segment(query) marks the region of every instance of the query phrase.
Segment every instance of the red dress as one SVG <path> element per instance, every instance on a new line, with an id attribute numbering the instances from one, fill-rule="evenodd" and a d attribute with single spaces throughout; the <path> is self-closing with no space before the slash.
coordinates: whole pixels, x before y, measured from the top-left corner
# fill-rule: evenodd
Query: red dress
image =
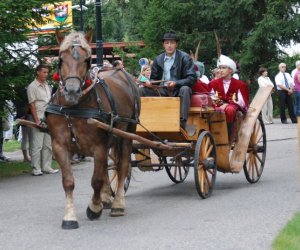
<path id="1" fill-rule="evenodd" d="M 213 89 L 215 93 L 217 90 L 219 98 L 223 101 L 223 103 L 229 104 L 223 109 L 226 115 L 226 120 L 230 123 L 235 121 L 236 115 L 237 110 L 240 110 L 244 112 L 248 109 L 249 103 L 249 90 L 247 85 L 243 82 L 234 78 L 231 78 L 229 87 L 227 93 L 225 94 L 223 79 L 224 78 L 219 78 L 221 79 L 212 80 L 209 84 L 209 91 L 213 91 L 211 90 Z M 236 97 L 236 101 L 238 101 L 238 94 L 239 90 L 243 98 L 245 104 L 245 108 L 241 107 L 236 103 L 235 103 L 232 98 L 234 93 Z M 222 108 L 222 104 L 220 104 L 216 107 L 218 107 Z"/>

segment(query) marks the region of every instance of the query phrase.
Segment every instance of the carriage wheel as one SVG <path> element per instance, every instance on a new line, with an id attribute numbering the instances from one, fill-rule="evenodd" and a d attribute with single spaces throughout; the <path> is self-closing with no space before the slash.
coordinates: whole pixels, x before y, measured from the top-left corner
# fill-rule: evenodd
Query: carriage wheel
<path id="1" fill-rule="evenodd" d="M 160 157 L 160 164 L 172 164 L 175 166 L 165 166 L 166 171 L 170 179 L 176 184 L 181 183 L 185 180 L 188 174 L 189 170 L 189 166 L 186 166 L 185 164 L 190 162 L 190 158 L 182 157 L 166 158 L 168 157 Z"/>
<path id="2" fill-rule="evenodd" d="M 215 143 L 213 137 L 211 133 L 207 131 L 203 131 L 198 138 L 195 150 L 194 165 L 194 171 L 195 183 L 198 194 L 204 199 L 210 196 L 214 187 L 217 172 L 216 155 L 216 148 Z"/>
<path id="3" fill-rule="evenodd" d="M 243 166 L 244 170 L 245 176 L 248 182 L 252 184 L 258 182 L 262 174 L 264 167 L 266 156 L 266 136 L 265 127 L 261 117 L 259 117 L 256 122 L 254 126 L 247 151 L 246 159 Z"/>
<path id="4" fill-rule="evenodd" d="M 108 170 L 109 182 L 111 190 L 112 196 L 114 197 L 118 187 L 118 173 L 116 165 L 113 164 L 113 165 L 108 166 Z M 125 180 L 124 190 L 125 192 L 126 193 L 129 187 L 130 182 L 131 178 L 131 164 L 130 164 L 128 169 L 128 173 Z"/>

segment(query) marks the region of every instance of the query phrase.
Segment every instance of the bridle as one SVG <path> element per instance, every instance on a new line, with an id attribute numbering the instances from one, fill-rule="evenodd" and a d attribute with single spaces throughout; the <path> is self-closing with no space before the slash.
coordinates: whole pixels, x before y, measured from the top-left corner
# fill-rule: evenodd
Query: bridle
<path id="1" fill-rule="evenodd" d="M 63 61 L 61 55 L 61 51 L 59 54 L 58 68 L 59 82 L 59 83 L 62 88 L 65 88 L 66 84 L 66 81 L 70 79 L 75 79 L 79 81 L 80 83 L 80 89 L 82 90 L 83 86 L 84 88 L 85 83 L 89 70 L 91 67 L 91 56 L 87 57 L 84 61 L 83 63 L 86 63 L 87 66 L 85 76 L 81 79 L 80 77 L 76 76 L 69 76 L 64 79 L 62 78 L 61 69 Z M 76 60 L 78 60 L 79 56 L 77 51 L 77 47 L 83 47 L 79 44 L 73 44 L 72 46 L 74 50 L 73 57 Z"/>

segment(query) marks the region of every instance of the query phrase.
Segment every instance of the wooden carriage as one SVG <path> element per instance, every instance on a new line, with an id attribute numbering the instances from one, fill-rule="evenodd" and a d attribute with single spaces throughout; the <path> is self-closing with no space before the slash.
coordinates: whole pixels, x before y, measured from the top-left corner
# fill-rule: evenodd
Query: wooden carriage
<path id="1" fill-rule="evenodd" d="M 260 116 L 260 110 L 273 89 L 271 87 L 258 90 L 241 122 L 238 127 L 237 136 L 233 143 L 229 141 L 225 113 L 217 111 L 207 105 L 206 107 L 193 105 L 190 108 L 187 124 L 194 125 L 195 131 L 192 135 L 188 133 L 180 127 L 180 101 L 178 97 L 141 97 L 141 107 L 140 124 L 137 128 L 136 134 L 133 138 L 133 155 L 131 163 L 131 167 L 138 167 L 144 171 L 157 171 L 164 168 L 171 180 L 175 183 L 180 183 L 184 181 L 188 174 L 190 167 L 194 168 L 195 185 L 198 192 L 202 198 L 206 198 L 210 196 L 214 187 L 217 171 L 228 173 L 238 173 L 243 169 L 248 182 L 255 183 L 259 180 L 263 171 L 266 157 L 266 133 L 265 128 Z M 112 168 L 111 184 L 113 190 L 117 172 Z M 125 188 L 127 190 L 130 180 L 130 174 L 129 172 Z"/>

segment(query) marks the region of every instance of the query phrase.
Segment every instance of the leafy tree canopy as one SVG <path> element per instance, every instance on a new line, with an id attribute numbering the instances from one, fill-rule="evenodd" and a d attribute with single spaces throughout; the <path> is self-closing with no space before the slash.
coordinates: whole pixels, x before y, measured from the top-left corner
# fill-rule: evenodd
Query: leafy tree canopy
<path id="1" fill-rule="evenodd" d="M 137 55 L 136 59 L 125 58 L 125 62 L 134 70 L 134 64 L 138 70 L 137 59 L 141 57 L 153 58 L 162 51 L 161 40 L 163 33 L 172 30 L 178 33 L 181 39 L 179 48 L 187 52 L 194 49 L 200 40 L 200 60 L 206 64 L 206 73 L 216 65 L 217 53 L 214 32 L 219 36 L 222 53 L 232 57 L 241 65 L 242 78 L 253 80 L 259 67 L 264 66 L 271 69 L 270 73 L 274 75 L 280 60 L 286 60 L 290 69 L 294 67 L 292 60 L 288 60 L 283 52 L 278 48 L 277 44 L 288 45 L 291 41 L 300 42 L 299 22 L 300 5 L 298 0 L 212 0 L 107 0 L 102 0 L 102 27 L 103 41 L 123 41 L 144 40 L 146 47 L 142 50 L 130 48 Z M 34 19 L 37 23 L 42 22 L 41 16 L 42 12 L 41 7 L 44 3 L 50 3 L 54 1 L 44 0 L 7 0 L 0 2 L 0 62 L 1 66 L 0 71 L 1 86 L 0 91 L 0 100 L 11 99 L 15 96 L 10 86 L 20 86 L 29 84 L 29 78 L 34 76 L 32 70 L 24 62 L 27 58 L 21 54 L 16 58 L 7 45 L 12 45 L 18 42 L 27 41 L 28 25 L 32 25 Z M 82 12 L 85 31 L 89 27 L 95 29 L 96 23 L 94 3 L 87 5 L 88 10 Z M 73 10 L 74 29 L 79 30 L 79 11 Z M 72 4 L 79 4 L 79 0 L 73 0 Z M 4 106 L 0 102 L 0 109 Z"/>
<path id="2" fill-rule="evenodd" d="M 232 57 L 242 65 L 242 72 L 245 78 L 250 78 L 255 74 L 259 66 L 263 65 L 268 67 L 275 63 L 277 63 L 282 53 L 278 48 L 277 44 L 288 45 L 291 41 L 300 42 L 299 24 L 300 18 L 300 10 L 299 1 L 293 0 L 280 1 L 276 0 L 245 0 L 241 1 L 229 0 L 224 1 L 220 0 L 192 0 L 188 1 L 180 0 L 146 0 L 142 1 L 130 1 L 130 14 L 129 12 L 130 19 L 135 21 L 129 24 L 130 30 L 137 30 L 133 35 L 135 38 L 139 33 L 148 45 L 158 51 L 161 47 L 160 40 L 164 32 L 171 30 L 176 31 L 181 38 L 180 47 L 187 52 L 191 49 L 195 48 L 199 40 L 201 44 L 200 49 L 200 60 L 204 61 L 207 65 L 215 65 L 215 60 L 217 56 L 214 32 L 218 35 L 223 53 Z"/>
<path id="3" fill-rule="evenodd" d="M 42 8 L 42 5 L 46 3 L 51 3 L 54 1 L 44 0 L 6 0 L 0 2 L 0 67 L 0 115 L 4 112 L 6 104 L 5 105 L 5 100 L 14 100 L 18 98 L 16 94 L 20 88 L 23 88 L 29 84 L 34 74 L 29 64 L 30 53 L 24 53 L 27 48 L 29 52 L 31 45 L 28 41 L 28 34 L 30 31 L 30 26 L 33 27 L 37 24 L 42 24 L 42 14 L 48 12 Z M 23 46 L 18 46 L 23 43 Z"/>

